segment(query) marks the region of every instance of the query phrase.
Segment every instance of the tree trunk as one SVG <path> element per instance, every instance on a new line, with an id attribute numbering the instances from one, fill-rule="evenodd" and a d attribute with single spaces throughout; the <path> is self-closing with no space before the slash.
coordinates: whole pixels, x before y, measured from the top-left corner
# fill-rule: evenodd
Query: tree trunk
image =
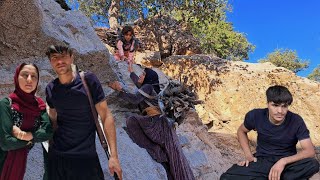
<path id="1" fill-rule="evenodd" d="M 110 29 L 117 30 L 117 29 L 119 26 L 118 20 L 119 16 L 120 8 L 120 0 L 111 0 L 111 4 L 109 9 L 108 11 L 109 17 L 109 21 Z"/>
<path id="2" fill-rule="evenodd" d="M 141 7 L 138 11 L 139 19 L 144 20 L 144 16 L 143 9 Z"/>

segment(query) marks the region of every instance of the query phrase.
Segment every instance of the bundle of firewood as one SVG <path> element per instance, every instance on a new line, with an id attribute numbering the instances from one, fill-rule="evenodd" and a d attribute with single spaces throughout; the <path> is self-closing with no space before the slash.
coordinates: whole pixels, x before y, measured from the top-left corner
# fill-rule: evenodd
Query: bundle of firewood
<path id="1" fill-rule="evenodd" d="M 167 116 L 168 117 L 172 119 L 179 124 L 181 124 L 185 118 L 186 112 L 190 110 L 191 107 L 191 109 L 195 109 L 194 105 L 204 103 L 200 100 L 198 100 L 196 93 L 194 93 L 190 87 L 188 87 L 177 80 L 169 80 L 169 83 L 165 88 L 162 95 L 161 94 L 160 98 L 164 105 L 164 111 Z"/>
<path id="2" fill-rule="evenodd" d="M 116 31 L 110 29 L 104 28 L 96 28 L 96 30 L 97 34 L 102 41 L 106 44 L 107 44 L 112 47 L 116 47 L 116 41 L 118 37 L 118 35 Z"/>

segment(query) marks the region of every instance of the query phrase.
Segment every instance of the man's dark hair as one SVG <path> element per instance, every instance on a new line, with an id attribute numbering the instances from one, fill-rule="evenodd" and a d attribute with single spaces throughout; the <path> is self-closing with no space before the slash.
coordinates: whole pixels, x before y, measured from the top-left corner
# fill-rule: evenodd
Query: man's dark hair
<path id="1" fill-rule="evenodd" d="M 71 56 L 73 53 L 72 49 L 68 46 L 60 45 L 53 45 L 49 46 L 46 52 L 46 54 L 50 60 L 50 55 L 54 53 L 58 53 L 60 54 L 64 53 L 64 52 L 69 54 Z"/>
<path id="2" fill-rule="evenodd" d="M 269 102 L 273 102 L 277 104 L 281 104 L 284 103 L 288 105 L 291 105 L 292 101 L 293 103 L 293 98 L 291 93 L 290 92 L 286 87 L 277 85 L 276 86 L 272 86 L 268 88 L 266 92 L 267 100 L 268 104 Z"/>
<path id="3" fill-rule="evenodd" d="M 132 27 L 130 26 L 124 26 L 121 32 L 122 34 L 123 35 L 128 34 L 126 33 L 131 32 L 134 37 L 134 31 Z"/>

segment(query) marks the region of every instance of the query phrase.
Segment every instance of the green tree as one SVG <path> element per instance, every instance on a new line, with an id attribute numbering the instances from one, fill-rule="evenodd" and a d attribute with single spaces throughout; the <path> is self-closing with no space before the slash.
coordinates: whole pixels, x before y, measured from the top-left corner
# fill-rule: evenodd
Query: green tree
<path id="1" fill-rule="evenodd" d="M 250 43 L 249 43 L 244 34 L 234 31 L 232 24 L 226 21 L 226 12 L 232 9 L 227 0 L 196 0 L 194 1 L 185 1 L 186 3 L 178 8 L 174 9 L 172 13 L 176 19 L 180 20 L 185 23 L 189 26 L 194 36 L 200 40 L 202 50 L 206 53 L 214 53 L 218 56 L 230 60 L 240 60 L 249 59 L 249 53 L 254 51 L 255 47 Z"/>
<path id="2" fill-rule="evenodd" d="M 254 51 L 254 46 L 250 43 L 249 43 L 244 34 L 237 32 L 233 30 L 232 24 L 224 21 L 220 21 L 216 23 L 203 22 L 202 24 L 198 24 L 192 23 L 192 31 L 195 37 L 201 40 L 200 41 L 202 50 L 206 53 L 215 53 L 219 57 L 230 60 L 241 61 L 245 59 L 249 59 L 249 53 Z"/>
<path id="3" fill-rule="evenodd" d="M 69 0 L 69 3 L 73 3 L 77 2 L 80 4 L 79 9 L 82 11 L 96 23 L 105 20 L 109 20 L 110 28 L 119 26 L 115 22 L 116 17 L 120 25 L 123 22 L 132 21 L 139 18 L 142 19 L 155 16 L 156 15 L 168 15 L 175 18 L 186 25 L 186 27 L 190 29 L 194 36 L 199 39 L 203 50 L 206 53 L 214 53 L 219 57 L 231 60 L 243 60 L 249 58 L 249 53 L 253 51 L 255 47 L 250 43 L 249 43 L 244 34 L 234 31 L 232 23 L 226 22 L 226 12 L 231 11 L 231 7 L 228 3 L 228 0 L 160 0 L 162 1 L 156 0 Z"/>
<path id="4" fill-rule="evenodd" d="M 283 67 L 288 69 L 296 73 L 309 67 L 309 61 L 298 58 L 297 52 L 289 49 L 277 49 L 273 52 L 268 54 L 266 59 L 260 59 L 259 62 L 270 62 L 274 64 L 275 66 L 279 67 Z"/>
<path id="5" fill-rule="evenodd" d="M 320 65 L 318 65 L 312 72 L 312 73 L 308 75 L 308 78 L 312 80 L 314 80 L 320 82 Z"/>
<path id="6" fill-rule="evenodd" d="M 119 26 L 122 22 L 126 22 L 132 20 L 143 17 L 144 15 L 142 9 L 145 8 L 144 1 L 136 0 L 66 0 L 72 7 L 77 7 L 74 5 L 78 5 L 78 9 L 80 10 L 96 24 L 101 23 L 110 25 L 110 27 L 114 29 Z"/>

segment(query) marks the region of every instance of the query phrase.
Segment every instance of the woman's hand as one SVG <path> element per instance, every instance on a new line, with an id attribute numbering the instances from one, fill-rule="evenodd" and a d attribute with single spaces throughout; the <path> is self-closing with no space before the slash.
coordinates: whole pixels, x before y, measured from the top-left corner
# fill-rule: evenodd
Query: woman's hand
<path id="1" fill-rule="evenodd" d="M 20 128 L 14 125 L 13 128 L 12 133 L 15 138 L 20 139 L 18 137 L 21 130 Z"/>
<path id="2" fill-rule="evenodd" d="M 13 128 L 12 133 L 14 137 L 20 140 L 29 141 L 33 139 L 33 136 L 31 132 L 27 132 L 23 131 L 18 127 L 14 125 Z"/>
<path id="3" fill-rule="evenodd" d="M 114 90 L 121 91 L 122 90 L 122 86 L 121 85 L 118 81 L 113 81 L 115 82 L 111 82 L 107 85 Z"/>

